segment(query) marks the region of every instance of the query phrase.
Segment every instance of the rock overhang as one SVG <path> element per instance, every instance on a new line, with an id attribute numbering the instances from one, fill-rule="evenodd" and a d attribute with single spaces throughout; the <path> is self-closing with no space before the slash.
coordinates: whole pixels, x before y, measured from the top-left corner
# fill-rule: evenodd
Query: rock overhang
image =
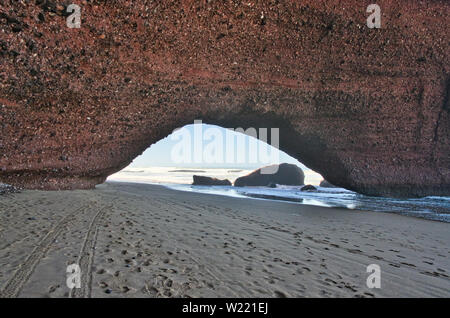
<path id="1" fill-rule="evenodd" d="M 321 174 L 333 184 L 370 195 L 412 196 L 450 195 L 450 122 L 448 99 L 449 81 L 449 45 L 448 36 L 450 4 L 444 1 L 378 1 L 382 11 L 382 29 L 370 29 L 365 26 L 366 8 L 358 1 L 308 1 L 205 2 L 137 1 L 131 6 L 128 1 L 82 1 L 82 25 L 80 29 L 67 29 L 65 16 L 58 8 L 68 1 L 14 2 L 0 3 L 2 36 L 0 43 L 2 67 L 0 74 L 0 181 L 32 189 L 63 189 L 90 188 L 104 181 L 107 176 L 123 168 L 151 144 L 166 136 L 174 129 L 199 119 L 229 127 L 280 127 L 280 148 Z"/>

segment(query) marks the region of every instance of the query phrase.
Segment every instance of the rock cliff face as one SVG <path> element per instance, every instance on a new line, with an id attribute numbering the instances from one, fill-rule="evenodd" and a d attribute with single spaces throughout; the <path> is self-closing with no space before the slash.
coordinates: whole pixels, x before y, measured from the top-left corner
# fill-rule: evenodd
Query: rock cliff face
<path id="1" fill-rule="evenodd" d="M 83 8 L 81 29 L 68 29 L 64 10 L 69 1 L 25 1 L 0 0 L 0 182 L 32 189 L 65 189 L 90 188 L 104 181 L 107 176 L 125 167 L 151 144 L 166 136 L 175 128 L 191 123 L 196 119 L 226 127 L 280 127 L 280 148 L 321 174 L 333 184 L 368 194 L 401 196 L 450 195 L 450 114 L 449 98 L 450 76 L 449 55 L 450 3 L 445 0 L 413 1 L 409 0 L 377 1 L 381 8 L 382 29 L 369 29 L 366 25 L 366 3 L 360 0 L 230 1 L 76 1 Z"/>

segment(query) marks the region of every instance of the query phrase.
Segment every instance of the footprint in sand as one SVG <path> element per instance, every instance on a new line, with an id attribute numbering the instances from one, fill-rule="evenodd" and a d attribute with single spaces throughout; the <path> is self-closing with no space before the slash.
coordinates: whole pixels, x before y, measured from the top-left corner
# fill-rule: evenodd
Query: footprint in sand
<path id="1" fill-rule="evenodd" d="M 284 293 L 280 291 L 277 290 L 275 291 L 274 292 L 275 297 L 280 298 L 287 298 L 287 295 Z"/>
<path id="2" fill-rule="evenodd" d="M 99 285 L 99 287 L 103 289 L 109 286 L 108 285 L 106 282 L 100 282 Z"/>
<path id="3" fill-rule="evenodd" d="M 49 293 L 52 293 L 56 291 L 60 286 L 61 285 L 52 285 L 54 286 L 50 286 L 49 289 Z"/>

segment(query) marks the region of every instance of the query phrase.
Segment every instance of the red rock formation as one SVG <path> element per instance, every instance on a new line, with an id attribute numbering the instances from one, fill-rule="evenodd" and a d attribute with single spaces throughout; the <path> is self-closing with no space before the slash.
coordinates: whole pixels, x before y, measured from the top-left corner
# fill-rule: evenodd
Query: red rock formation
<path id="1" fill-rule="evenodd" d="M 202 118 L 204 122 L 226 126 L 280 127 L 281 148 L 321 174 L 333 184 L 364 193 L 378 195 L 450 195 L 449 43 L 450 3 L 445 0 L 376 0 L 382 10 L 382 29 L 369 29 L 366 25 L 366 7 L 371 1 L 350 0 L 254 1 L 106 1 L 70 1 L 82 5 L 82 25 L 80 29 L 68 29 L 63 12 L 66 1 L 24 1 L 0 0 L 0 181 L 33 189 L 64 189 L 89 188 L 103 181 L 108 175 L 121 169 L 150 145 L 170 133 L 173 129 Z"/>

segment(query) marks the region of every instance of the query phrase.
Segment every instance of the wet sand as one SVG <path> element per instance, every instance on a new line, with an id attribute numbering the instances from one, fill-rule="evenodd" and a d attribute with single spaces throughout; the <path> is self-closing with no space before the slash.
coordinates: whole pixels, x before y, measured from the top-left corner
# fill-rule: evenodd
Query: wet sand
<path id="1" fill-rule="evenodd" d="M 109 182 L 91 191 L 70 191 L 52 192 L 28 191 L 0 196 L 0 297 L 408 297 L 450 297 L 450 224 L 391 214 L 308 206 L 296 204 L 173 191 L 160 186 Z M 81 267 L 81 288 L 70 290 L 66 285 L 66 266 L 76 263 Z M 378 264 L 381 269 L 381 289 L 369 289 L 366 285 L 368 264 Z"/>

